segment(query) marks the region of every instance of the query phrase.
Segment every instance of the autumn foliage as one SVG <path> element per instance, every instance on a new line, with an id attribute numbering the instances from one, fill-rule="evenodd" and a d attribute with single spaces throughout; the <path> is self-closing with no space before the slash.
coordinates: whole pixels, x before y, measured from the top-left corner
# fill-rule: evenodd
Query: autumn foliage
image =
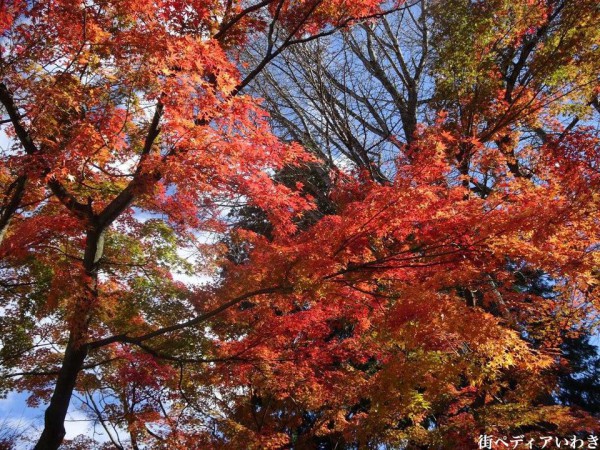
<path id="1" fill-rule="evenodd" d="M 0 152 L 0 228 L 1 390 L 30 392 L 30 404 L 47 408 L 44 429 L 35 449 L 57 448 L 63 441 L 66 410 L 73 403 L 96 420 L 118 448 L 378 448 L 472 448 L 481 433 L 525 435 L 584 433 L 598 430 L 597 415 L 556 401 L 557 375 L 569 365 L 560 352 L 562 342 L 598 325 L 600 158 L 598 127 L 600 12 L 595 1 L 425 1 L 431 47 L 429 110 L 404 140 L 392 133 L 385 139 L 395 147 L 384 176 L 374 176 L 373 165 L 329 164 L 308 146 L 278 138 L 260 101 L 247 90 L 266 67 L 293 46 L 305 44 L 415 5 L 335 0 L 217 1 L 202 0 L 0 1 L 0 124 L 8 142 Z M 531 292 L 532 274 L 547 281 L 550 296 Z M 83 440 L 64 444 L 85 449 L 93 443 Z M 249 58 L 245 48 L 257 49 L 260 58 Z"/>

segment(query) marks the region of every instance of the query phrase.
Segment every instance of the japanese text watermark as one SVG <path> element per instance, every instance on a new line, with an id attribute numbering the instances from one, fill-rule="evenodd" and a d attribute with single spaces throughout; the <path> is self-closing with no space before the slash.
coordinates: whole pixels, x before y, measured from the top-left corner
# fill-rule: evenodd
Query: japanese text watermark
<path id="1" fill-rule="evenodd" d="M 479 436 L 478 443 L 480 449 L 554 449 L 558 448 L 571 449 L 600 449 L 600 438 L 592 434 L 584 437 L 573 435 L 569 437 L 543 436 L 532 438 L 527 438 L 523 435 L 509 437 L 505 436 L 500 437 L 492 435 L 483 434 Z"/>

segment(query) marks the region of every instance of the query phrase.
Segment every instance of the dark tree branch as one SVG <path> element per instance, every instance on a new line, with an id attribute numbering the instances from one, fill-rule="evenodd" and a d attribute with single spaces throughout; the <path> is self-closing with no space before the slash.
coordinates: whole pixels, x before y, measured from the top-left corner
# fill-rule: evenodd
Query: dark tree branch
<path id="1" fill-rule="evenodd" d="M 245 17 L 253 12 L 255 12 L 268 5 L 272 3 L 275 0 L 264 0 L 254 5 L 250 6 L 237 14 L 233 17 L 225 22 L 222 23 L 220 27 L 218 32 L 212 37 L 215 39 L 220 40 L 224 38 L 229 30 Z"/>
<path id="2" fill-rule="evenodd" d="M 192 327 L 206 321 L 211 318 L 245 300 L 256 296 L 275 293 L 290 293 L 292 288 L 280 286 L 275 286 L 252 291 L 237 297 L 208 312 L 182 323 L 158 329 L 140 336 L 130 336 L 126 334 L 119 334 L 96 341 L 88 343 L 87 347 L 91 350 L 99 348 L 116 342 L 127 343 L 138 345 L 150 339 L 162 336 L 166 334 Z"/>
<path id="3" fill-rule="evenodd" d="M 1 245 L 11 219 L 20 205 L 24 194 L 27 181 L 27 175 L 20 175 L 9 187 L 6 194 L 8 201 L 0 207 L 0 245 Z"/>
<path id="4" fill-rule="evenodd" d="M 35 155 L 40 153 L 30 134 L 21 122 L 21 117 L 14 102 L 13 97 L 4 83 L 0 83 L 0 101 L 7 111 L 18 139 L 25 151 L 29 155 Z M 53 193 L 65 207 L 82 219 L 92 219 L 93 213 L 91 206 L 86 204 L 81 203 L 71 194 L 66 189 L 57 179 L 51 178 L 47 184 Z M 44 176 L 52 171 L 47 166 L 44 170 Z"/>
<path id="5" fill-rule="evenodd" d="M 144 164 L 160 132 L 160 121 L 164 108 L 160 101 L 156 106 L 154 115 L 146 136 L 140 159 L 134 177 L 128 185 L 105 207 L 103 211 L 98 214 L 95 224 L 98 230 L 104 230 L 129 206 L 135 197 L 136 193 L 144 183 L 148 181 L 146 176 Z M 160 172 L 156 172 L 150 176 L 156 181 L 161 178 Z"/>

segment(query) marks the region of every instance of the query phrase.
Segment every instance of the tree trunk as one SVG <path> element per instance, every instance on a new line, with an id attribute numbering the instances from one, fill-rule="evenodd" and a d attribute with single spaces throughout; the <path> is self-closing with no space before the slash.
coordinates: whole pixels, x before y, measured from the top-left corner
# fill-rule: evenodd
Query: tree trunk
<path id="1" fill-rule="evenodd" d="M 87 346 L 83 344 L 83 329 L 78 332 L 71 333 L 53 394 L 49 405 L 45 413 L 45 424 L 43 432 L 34 450 L 53 450 L 58 448 L 62 442 L 65 435 L 64 423 L 72 394 L 75 387 L 77 377 L 82 367 L 87 354 Z"/>
<path id="2" fill-rule="evenodd" d="M 96 309 L 98 303 L 97 274 L 98 262 L 102 256 L 104 237 L 104 231 L 96 228 L 90 228 L 87 233 L 86 245 L 83 262 L 84 275 L 82 286 L 82 294 L 74 304 L 71 318 L 69 340 L 65 352 L 53 394 L 49 405 L 45 413 L 44 429 L 36 445 L 33 450 L 57 450 L 64 438 L 65 432 L 64 423 L 72 395 L 75 388 L 78 375 L 81 371 L 89 349 L 86 343 L 91 319 Z"/>

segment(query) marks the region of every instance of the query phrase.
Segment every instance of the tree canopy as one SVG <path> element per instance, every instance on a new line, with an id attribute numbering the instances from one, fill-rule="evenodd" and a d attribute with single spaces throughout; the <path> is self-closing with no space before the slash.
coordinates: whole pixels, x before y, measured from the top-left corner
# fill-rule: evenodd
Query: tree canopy
<path id="1" fill-rule="evenodd" d="M 325 0 L 118 0 L 8 0 L 0 3 L 0 126 L 10 143 L 0 150 L 0 387 L 3 392 L 28 391 L 30 405 L 45 408 L 45 423 L 35 449 L 78 448 L 320 448 L 471 448 L 480 434 L 542 436 L 590 433 L 598 428 L 598 361 L 588 340 L 599 324 L 600 76 L 600 11 L 596 1 L 415 0 L 400 2 Z M 89 436 L 63 443 L 68 405 L 76 405 L 102 428 L 109 442 L 97 445 Z"/>

